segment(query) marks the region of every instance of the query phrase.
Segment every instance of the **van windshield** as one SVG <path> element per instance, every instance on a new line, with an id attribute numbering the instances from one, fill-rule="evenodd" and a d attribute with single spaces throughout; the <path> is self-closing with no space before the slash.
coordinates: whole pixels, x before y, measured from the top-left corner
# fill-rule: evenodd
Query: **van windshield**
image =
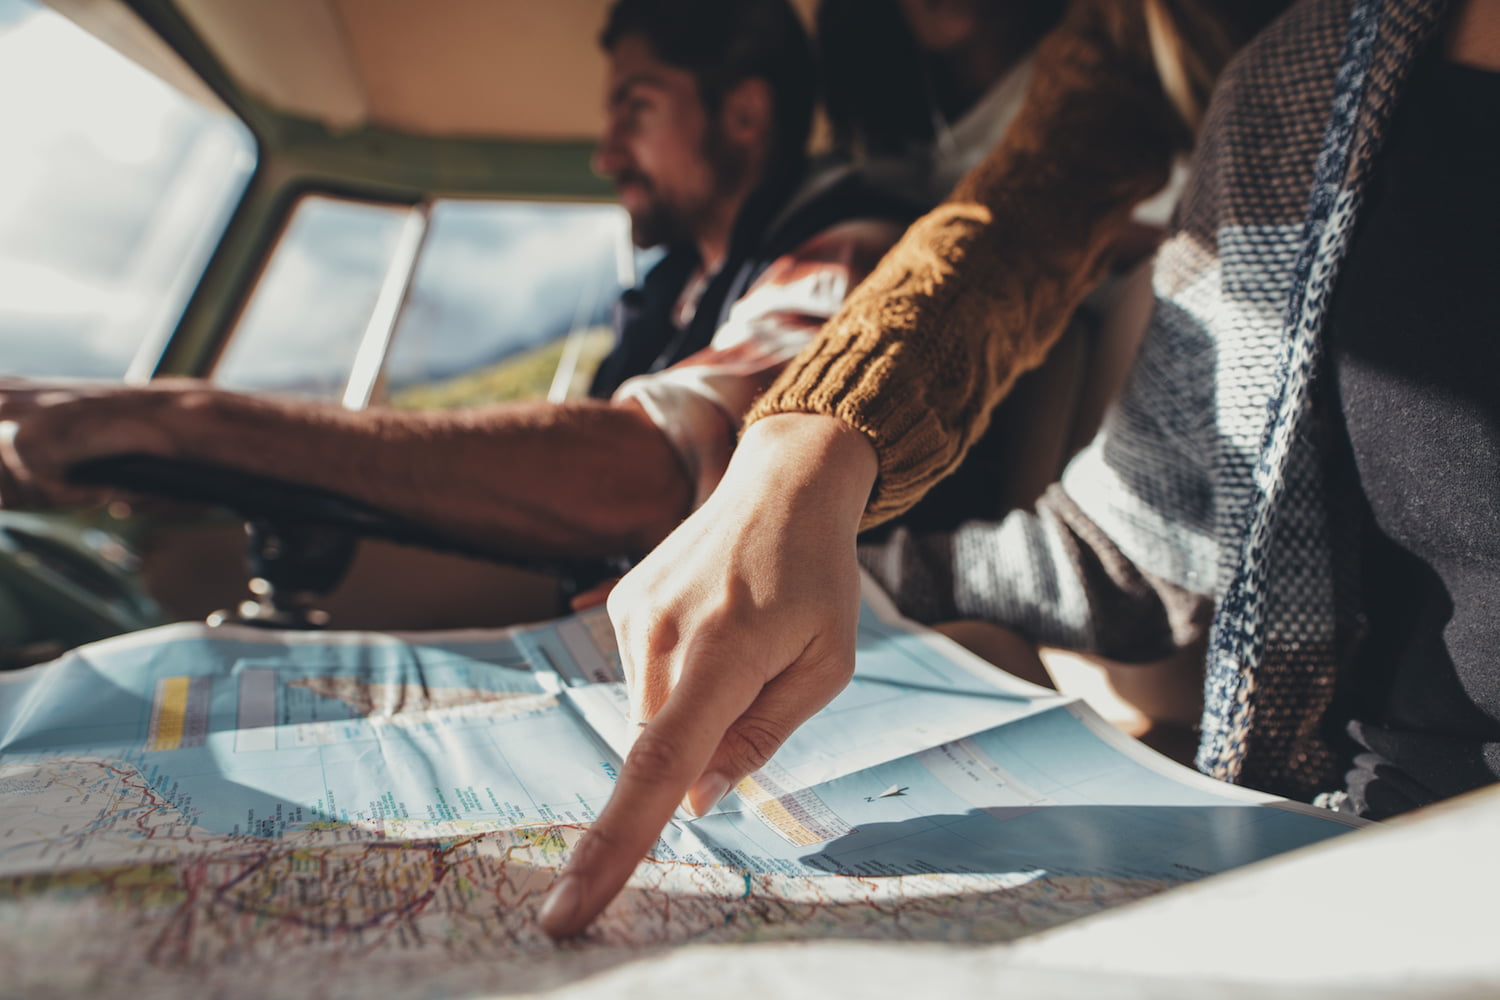
<path id="1" fill-rule="evenodd" d="M 36 0 L 0 0 L 0 131 L 6 153 L 0 157 L 0 374 L 40 377 L 69 376 L 118 379 L 137 369 L 150 373 L 254 169 L 257 151 L 249 130 L 229 113 L 181 92 Z"/>

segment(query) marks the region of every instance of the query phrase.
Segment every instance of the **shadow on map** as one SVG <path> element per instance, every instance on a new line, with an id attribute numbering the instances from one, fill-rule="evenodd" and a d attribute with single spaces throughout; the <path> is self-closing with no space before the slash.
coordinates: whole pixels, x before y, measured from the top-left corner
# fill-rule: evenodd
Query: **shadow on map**
<path id="1" fill-rule="evenodd" d="M 1325 819 L 1272 807 L 1249 804 L 1212 806 L 1120 805 L 1050 805 L 1031 807 L 975 809 L 961 815 L 938 815 L 865 825 L 799 860 L 830 875 L 887 876 L 918 872 L 995 875 L 1040 872 L 1056 875 L 1110 878 L 1127 877 L 1179 881 L 1219 872 L 1333 836 L 1347 829 Z"/>

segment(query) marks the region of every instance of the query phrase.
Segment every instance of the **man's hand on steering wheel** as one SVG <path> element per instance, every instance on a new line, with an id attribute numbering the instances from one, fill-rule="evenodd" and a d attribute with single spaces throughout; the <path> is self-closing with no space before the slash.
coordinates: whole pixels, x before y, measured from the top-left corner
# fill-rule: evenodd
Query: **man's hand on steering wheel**
<path id="1" fill-rule="evenodd" d="M 169 429 L 159 417 L 163 400 L 202 385 L 193 380 L 166 380 L 145 388 L 102 387 L 79 383 L 0 379 L 0 505 L 9 509 L 96 505 L 110 492 L 95 486 L 81 487 L 68 483 L 68 470 L 77 463 L 105 455 L 130 453 L 168 455 L 174 451 Z"/>

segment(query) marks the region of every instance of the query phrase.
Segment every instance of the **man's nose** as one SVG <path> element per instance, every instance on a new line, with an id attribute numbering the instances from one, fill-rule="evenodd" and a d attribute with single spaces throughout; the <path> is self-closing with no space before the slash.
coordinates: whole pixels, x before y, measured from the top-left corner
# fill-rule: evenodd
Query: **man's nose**
<path id="1" fill-rule="evenodd" d="M 592 172 L 597 176 L 604 178 L 611 178 L 617 175 L 624 166 L 628 165 L 628 158 L 623 145 L 619 140 L 617 127 L 609 126 L 591 155 L 590 165 Z"/>

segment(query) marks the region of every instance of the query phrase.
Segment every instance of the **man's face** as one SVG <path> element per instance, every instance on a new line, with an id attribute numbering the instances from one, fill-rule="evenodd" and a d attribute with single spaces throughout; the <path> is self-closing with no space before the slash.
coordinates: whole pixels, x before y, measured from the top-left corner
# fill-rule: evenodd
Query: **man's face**
<path id="1" fill-rule="evenodd" d="M 634 242 L 642 247 L 696 239 L 701 222 L 710 217 L 727 192 L 735 187 L 744 171 L 744 159 L 739 150 L 730 149 L 717 123 L 704 109 L 693 74 L 658 61 L 644 37 L 626 34 L 611 50 L 606 102 L 607 128 L 594 157 L 594 170 L 613 181 L 621 202 L 631 218 Z"/>

